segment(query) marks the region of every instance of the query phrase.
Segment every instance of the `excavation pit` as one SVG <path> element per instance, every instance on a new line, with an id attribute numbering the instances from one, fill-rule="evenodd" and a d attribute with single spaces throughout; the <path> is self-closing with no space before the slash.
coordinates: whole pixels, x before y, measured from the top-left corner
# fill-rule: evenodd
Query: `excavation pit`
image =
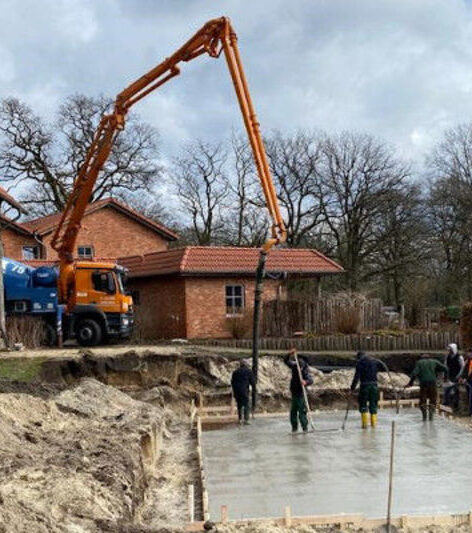
<path id="1" fill-rule="evenodd" d="M 455 423 L 438 417 L 432 422 L 423 423 L 418 409 L 403 409 L 398 416 L 393 410 L 382 410 L 379 415 L 379 425 L 376 429 L 360 430 L 358 413 L 352 413 L 344 431 L 311 433 L 292 437 L 288 420 L 283 418 L 258 418 L 249 426 L 226 428 L 203 432 L 202 443 L 211 519 L 219 520 L 221 505 L 227 506 L 229 520 L 281 517 L 287 505 L 294 516 L 332 515 L 360 513 L 369 518 L 385 517 L 387 506 L 388 475 L 391 432 L 391 420 L 396 419 L 396 441 L 392 516 L 439 515 L 469 512 L 472 506 L 472 478 L 467 464 L 472 452 L 472 435 L 470 430 Z M 317 430 L 341 428 L 344 412 L 322 412 L 314 417 Z"/>

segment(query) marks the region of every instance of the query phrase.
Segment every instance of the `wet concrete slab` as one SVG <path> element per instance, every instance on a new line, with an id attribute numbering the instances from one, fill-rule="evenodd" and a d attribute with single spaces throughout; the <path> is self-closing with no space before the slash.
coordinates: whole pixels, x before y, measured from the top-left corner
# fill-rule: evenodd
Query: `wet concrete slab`
<path id="1" fill-rule="evenodd" d="M 452 422 L 439 418 L 432 422 L 423 423 L 418 409 L 405 409 L 397 416 L 394 411 L 384 410 L 379 413 L 379 425 L 376 429 L 360 430 L 358 412 L 352 415 L 344 432 L 320 433 L 291 436 L 288 421 L 283 419 L 257 419 L 252 425 L 203 432 L 203 447 L 212 519 L 219 519 L 221 505 L 228 505 L 230 519 L 283 516 L 285 505 L 291 505 L 293 515 L 306 515 L 352 513 L 363 513 L 370 518 L 385 516 L 387 505 L 388 476 L 391 423 L 393 419 L 397 420 L 393 512 L 395 516 L 406 514 L 443 514 L 469 511 L 472 507 L 472 471 L 469 464 L 472 456 L 472 432 Z M 315 417 L 317 429 L 341 427 L 344 412 L 324 412 Z"/>

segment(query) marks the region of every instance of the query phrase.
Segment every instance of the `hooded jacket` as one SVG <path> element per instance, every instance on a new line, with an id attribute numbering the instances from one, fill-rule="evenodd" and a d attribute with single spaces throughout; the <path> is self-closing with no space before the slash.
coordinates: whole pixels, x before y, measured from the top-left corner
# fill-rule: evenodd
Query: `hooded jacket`
<path id="1" fill-rule="evenodd" d="M 303 388 L 301 383 L 297 366 L 296 362 L 290 359 L 289 353 L 284 359 L 284 363 L 291 369 L 292 373 L 292 377 L 290 383 L 290 390 L 293 396 L 299 396 L 303 394 Z M 308 364 L 304 358 L 299 357 L 298 359 L 303 380 L 306 382 L 307 386 L 313 384 L 313 379 L 310 373 Z"/>
<path id="2" fill-rule="evenodd" d="M 448 369 L 448 375 L 451 382 L 457 382 L 463 371 L 465 365 L 463 357 L 458 353 L 458 349 L 457 344 L 452 343 L 447 346 L 449 351 L 445 358 L 444 363 Z"/>
<path id="3" fill-rule="evenodd" d="M 361 386 L 370 385 L 377 385 L 377 372 L 383 368 L 382 364 L 378 361 L 371 358 L 364 354 L 358 360 L 356 366 L 355 374 L 351 385 L 351 389 L 353 392 L 356 388 L 359 381 L 360 381 Z"/>

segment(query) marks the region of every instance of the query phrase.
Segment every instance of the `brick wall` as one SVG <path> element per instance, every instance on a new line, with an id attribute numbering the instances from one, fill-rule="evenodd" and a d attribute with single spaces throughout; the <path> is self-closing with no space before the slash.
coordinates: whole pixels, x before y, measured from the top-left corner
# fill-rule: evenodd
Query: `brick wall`
<path id="1" fill-rule="evenodd" d="M 38 244 L 34 238 L 16 231 L 12 229 L 6 228 L 1 233 L 5 256 L 19 261 L 23 261 L 23 245 L 36 245 Z"/>
<path id="2" fill-rule="evenodd" d="M 185 294 L 187 329 L 187 338 L 223 338 L 231 336 L 229 323 L 232 319 L 226 315 L 225 285 L 243 285 L 245 294 L 245 309 L 250 323 L 254 300 L 254 279 L 246 278 L 185 278 Z M 273 280 L 265 280 L 263 297 L 266 301 L 274 299 L 278 296 L 283 298 L 285 292 L 281 281 Z"/>
<path id="3" fill-rule="evenodd" d="M 77 246 L 93 246 L 95 257 L 102 257 L 111 258 L 142 254 L 157 251 L 167 250 L 168 242 L 154 231 L 111 207 L 105 207 L 84 217 L 81 229 L 78 236 Z M 43 238 L 47 251 L 47 259 L 56 259 L 57 255 L 50 245 L 52 233 L 47 235 Z"/>
<path id="4" fill-rule="evenodd" d="M 254 296 L 254 279 L 242 278 L 200 278 L 150 277 L 130 279 L 128 285 L 129 290 L 139 290 L 140 303 L 136 307 L 136 311 L 139 335 L 147 339 L 176 338 L 229 338 L 231 334 L 226 311 L 225 288 L 227 284 L 236 285 L 242 284 L 245 288 L 245 308 L 250 322 L 252 315 Z M 266 280 L 264 284 L 264 300 L 271 300 L 280 297 L 285 298 L 285 287 L 281 281 L 271 280 Z"/>
<path id="5" fill-rule="evenodd" d="M 137 323 L 137 335 L 147 339 L 176 338 L 185 338 L 186 334 L 185 313 L 185 281 L 180 278 L 145 278 L 129 279 L 128 289 L 139 291 L 140 303 L 135 306 Z"/>

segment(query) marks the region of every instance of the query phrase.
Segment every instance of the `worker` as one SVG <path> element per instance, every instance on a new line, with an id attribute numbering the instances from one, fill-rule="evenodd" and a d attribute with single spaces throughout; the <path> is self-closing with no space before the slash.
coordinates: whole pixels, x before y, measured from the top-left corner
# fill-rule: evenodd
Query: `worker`
<path id="1" fill-rule="evenodd" d="M 464 368 L 461 375 L 460 382 L 466 386 L 468 399 L 468 412 L 469 416 L 472 416 L 472 348 L 469 348 L 467 355 L 465 359 L 465 363 Z"/>
<path id="2" fill-rule="evenodd" d="M 405 388 L 412 386 L 417 377 L 420 385 L 420 408 L 422 412 L 423 421 L 426 421 L 428 416 L 428 407 L 427 403 L 429 399 L 429 420 L 433 420 L 435 410 L 437 403 L 437 372 L 444 372 L 446 378 L 448 370 L 447 366 L 438 361 L 427 354 L 423 354 L 416 364 L 409 381 Z"/>
<path id="3" fill-rule="evenodd" d="M 287 366 L 291 369 L 292 373 L 290 384 L 291 399 L 290 420 L 293 434 L 297 432 L 299 424 L 301 425 L 303 432 L 308 432 L 308 427 L 307 408 L 304 396 L 303 388 L 313 384 L 313 380 L 310 373 L 307 361 L 302 357 L 298 357 L 298 366 L 296 360 L 296 349 L 292 348 L 289 353 L 285 356 L 284 361 Z"/>
<path id="4" fill-rule="evenodd" d="M 240 424 L 250 425 L 249 417 L 250 415 L 249 400 L 249 388 L 255 386 L 255 381 L 253 372 L 248 366 L 245 360 L 241 360 L 237 369 L 232 373 L 231 383 L 234 397 L 237 404 L 239 425 Z"/>
<path id="5" fill-rule="evenodd" d="M 447 365 L 449 381 L 445 387 L 444 396 L 444 404 L 453 408 L 453 409 L 457 409 L 459 405 L 459 396 L 458 383 L 463 371 L 465 365 L 463 356 L 459 354 L 457 344 L 452 343 L 448 345 L 448 352 L 444 360 L 444 364 Z"/>
<path id="6" fill-rule="evenodd" d="M 356 356 L 357 360 L 355 374 L 351 386 L 351 394 L 354 392 L 360 380 L 360 387 L 358 399 L 359 405 L 359 410 L 361 414 L 361 422 L 363 430 L 368 427 L 368 416 L 370 412 L 370 422 L 372 427 L 377 426 L 377 414 L 379 391 L 378 393 L 377 375 L 378 371 L 383 368 L 382 363 L 368 356 L 363 352 L 359 351 Z"/>

